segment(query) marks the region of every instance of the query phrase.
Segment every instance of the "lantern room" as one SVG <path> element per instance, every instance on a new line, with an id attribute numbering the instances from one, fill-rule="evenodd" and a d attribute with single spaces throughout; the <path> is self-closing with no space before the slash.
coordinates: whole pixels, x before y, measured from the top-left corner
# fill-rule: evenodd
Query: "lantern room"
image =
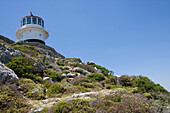
<path id="1" fill-rule="evenodd" d="M 39 42 L 45 44 L 45 41 L 49 36 L 48 32 L 44 29 L 44 20 L 41 18 L 37 16 L 34 16 L 31 12 L 30 16 L 26 16 L 21 19 L 21 26 L 20 31 L 19 29 L 16 33 L 17 38 L 21 40 L 21 41 L 28 42 L 28 43 L 31 42 Z"/>

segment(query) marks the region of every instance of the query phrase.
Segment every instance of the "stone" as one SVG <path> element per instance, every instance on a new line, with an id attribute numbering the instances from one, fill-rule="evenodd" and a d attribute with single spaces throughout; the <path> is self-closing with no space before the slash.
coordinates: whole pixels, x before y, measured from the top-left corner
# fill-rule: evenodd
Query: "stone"
<path id="1" fill-rule="evenodd" d="M 0 62 L 4 63 L 5 64 L 6 64 L 12 61 L 10 60 L 14 57 L 18 57 L 22 56 L 20 52 L 16 50 L 15 50 L 12 48 L 9 49 L 8 47 L 0 44 Z"/>
<path id="2" fill-rule="evenodd" d="M 63 66 L 63 69 L 66 70 L 71 70 L 71 67 L 69 66 Z"/>
<path id="3" fill-rule="evenodd" d="M 72 73 L 66 73 L 68 74 L 64 73 L 61 75 L 61 79 L 68 78 L 73 78 L 77 76 L 76 74 Z"/>
<path id="4" fill-rule="evenodd" d="M 72 95 L 72 98 L 91 98 L 89 97 L 90 93 L 79 93 L 81 94 L 76 94 Z"/>
<path id="5" fill-rule="evenodd" d="M 76 67 L 72 70 L 75 72 L 77 72 L 83 75 L 90 75 L 91 73 L 84 69 L 77 67 Z"/>
<path id="6" fill-rule="evenodd" d="M 91 61 L 88 61 L 87 64 L 90 65 L 95 65 L 95 63 Z"/>
<path id="7" fill-rule="evenodd" d="M 44 84 L 45 82 L 52 83 L 53 83 L 52 79 L 49 77 L 44 77 L 43 80 Z"/>
<path id="8" fill-rule="evenodd" d="M 7 67 L 2 63 L 0 61 L 0 82 L 4 83 L 2 84 L 11 83 L 18 83 L 19 78 L 18 77 L 15 73 L 14 71 Z"/>

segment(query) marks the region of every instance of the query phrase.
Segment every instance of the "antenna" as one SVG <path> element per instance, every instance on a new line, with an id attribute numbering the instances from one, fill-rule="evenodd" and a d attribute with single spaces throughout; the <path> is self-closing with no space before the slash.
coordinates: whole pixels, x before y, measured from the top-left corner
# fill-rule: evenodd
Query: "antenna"
<path id="1" fill-rule="evenodd" d="M 32 12 L 30 12 L 31 15 L 29 16 L 33 16 Z"/>

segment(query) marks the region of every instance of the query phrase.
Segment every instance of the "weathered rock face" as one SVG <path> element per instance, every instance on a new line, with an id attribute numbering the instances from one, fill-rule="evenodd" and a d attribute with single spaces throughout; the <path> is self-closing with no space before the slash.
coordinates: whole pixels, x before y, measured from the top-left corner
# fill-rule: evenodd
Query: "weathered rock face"
<path id="1" fill-rule="evenodd" d="M 4 84 L 7 83 L 18 83 L 19 78 L 18 77 L 15 73 L 14 71 L 7 67 L 3 64 L 0 62 L 0 82 Z"/>
<path id="2" fill-rule="evenodd" d="M 44 77 L 43 80 L 44 83 L 48 82 L 49 83 L 53 83 L 52 79 L 49 77 Z"/>
<path id="3" fill-rule="evenodd" d="M 60 57 L 58 58 L 64 59 L 65 57 L 59 53 L 57 52 L 52 48 L 46 45 L 36 42 L 32 42 L 30 43 L 20 43 L 23 45 L 29 45 L 39 47 L 40 52 L 46 55 L 48 55 L 55 58 L 56 57 Z"/>
<path id="4" fill-rule="evenodd" d="M 75 72 L 77 72 L 83 75 L 90 75 L 91 73 L 84 69 L 77 67 L 76 67 L 72 70 Z"/>
<path id="5" fill-rule="evenodd" d="M 4 46 L 0 44 L 0 62 L 4 63 L 5 64 L 9 63 L 13 57 L 18 57 L 22 56 L 20 52 L 16 50 L 15 50 L 12 48 L 9 49 L 7 46 Z"/>
<path id="6" fill-rule="evenodd" d="M 64 73 L 63 73 L 61 77 L 61 79 L 68 78 L 72 78 L 76 77 L 76 74 L 72 73 L 66 73 L 68 74 Z"/>

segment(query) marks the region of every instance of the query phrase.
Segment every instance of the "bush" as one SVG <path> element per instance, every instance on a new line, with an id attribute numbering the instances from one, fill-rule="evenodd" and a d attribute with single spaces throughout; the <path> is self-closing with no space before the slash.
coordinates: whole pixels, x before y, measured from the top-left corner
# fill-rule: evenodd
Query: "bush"
<path id="1" fill-rule="evenodd" d="M 89 80 L 90 79 L 94 79 L 98 81 L 100 81 L 105 80 L 105 79 L 104 75 L 100 74 L 90 74 L 92 75 L 88 75 Z"/>
<path id="2" fill-rule="evenodd" d="M 51 70 L 44 70 L 45 76 L 50 77 L 54 82 L 55 80 L 60 81 L 61 79 L 61 75 L 56 72 L 57 71 Z"/>
<path id="3" fill-rule="evenodd" d="M 69 113 L 72 109 L 71 104 L 66 102 L 62 102 L 58 103 L 54 108 L 54 111 L 52 112 L 57 113 Z"/>
<path id="4" fill-rule="evenodd" d="M 13 91 L 8 87 L 6 86 L 4 87 L 0 87 L 0 112 L 3 113 L 24 113 L 29 111 L 30 107 L 22 97 L 17 90 Z"/>
<path id="5" fill-rule="evenodd" d="M 17 75 L 18 77 L 22 77 L 27 78 L 36 79 L 36 77 L 42 72 L 39 72 L 38 68 L 33 65 L 34 63 L 34 61 L 28 58 L 24 57 L 14 57 L 10 63 L 6 64 L 6 66 L 13 70 Z"/>
<path id="6" fill-rule="evenodd" d="M 131 77 L 130 77 L 126 75 L 122 75 L 119 79 L 120 84 L 123 86 L 132 86 L 132 82 L 133 84 Z"/>
<path id="7" fill-rule="evenodd" d="M 82 75 L 78 75 L 80 76 L 76 76 L 75 78 L 72 78 L 74 79 L 69 82 L 73 85 L 78 85 L 78 84 L 83 82 L 86 78 L 86 77 Z"/>
<path id="8" fill-rule="evenodd" d="M 134 91 L 137 92 L 144 93 L 148 92 L 146 93 L 152 92 L 156 92 L 160 93 L 158 92 L 164 93 L 168 93 L 168 91 L 158 84 L 156 84 L 149 79 L 150 78 L 140 76 L 138 77 L 134 80 L 134 86 L 138 87 L 138 90 Z"/>
<path id="9" fill-rule="evenodd" d="M 105 80 L 105 83 L 108 84 L 112 85 L 116 85 L 116 81 L 114 76 L 109 76 L 108 79 Z"/>
<path id="10" fill-rule="evenodd" d="M 55 82 L 57 83 L 52 84 L 48 89 L 47 94 L 49 97 L 56 97 L 61 96 L 61 92 L 62 93 L 66 90 L 64 88 L 59 85 L 59 83 Z"/>
<path id="11" fill-rule="evenodd" d="M 88 71 L 88 72 L 95 73 L 97 71 L 94 69 L 95 68 L 89 65 L 77 63 L 73 63 L 72 66 L 77 67 L 79 67 Z"/>
<path id="12" fill-rule="evenodd" d="M 82 84 L 81 82 L 81 86 L 85 87 L 86 88 L 94 88 L 94 87 L 93 83 L 91 83 L 83 82 Z"/>
<path id="13" fill-rule="evenodd" d="M 111 85 L 106 85 L 105 88 L 107 89 L 111 89 L 112 88 Z"/>
<path id="14" fill-rule="evenodd" d="M 30 79 L 25 79 L 21 78 L 19 81 L 20 90 L 21 90 L 26 97 L 33 99 L 39 100 L 44 98 L 45 97 L 44 90 L 45 90 L 43 85 L 39 84 L 35 84 L 35 82 Z"/>
<path id="15" fill-rule="evenodd" d="M 99 65 L 94 64 L 89 66 L 96 67 L 98 69 L 100 69 L 105 76 L 109 76 L 108 75 L 110 71 L 104 67 L 103 67 Z"/>
<path id="16" fill-rule="evenodd" d="M 29 54 L 31 56 L 36 57 L 40 54 L 35 50 L 35 47 L 34 46 L 26 45 L 15 45 L 13 48 L 22 52 Z"/>

